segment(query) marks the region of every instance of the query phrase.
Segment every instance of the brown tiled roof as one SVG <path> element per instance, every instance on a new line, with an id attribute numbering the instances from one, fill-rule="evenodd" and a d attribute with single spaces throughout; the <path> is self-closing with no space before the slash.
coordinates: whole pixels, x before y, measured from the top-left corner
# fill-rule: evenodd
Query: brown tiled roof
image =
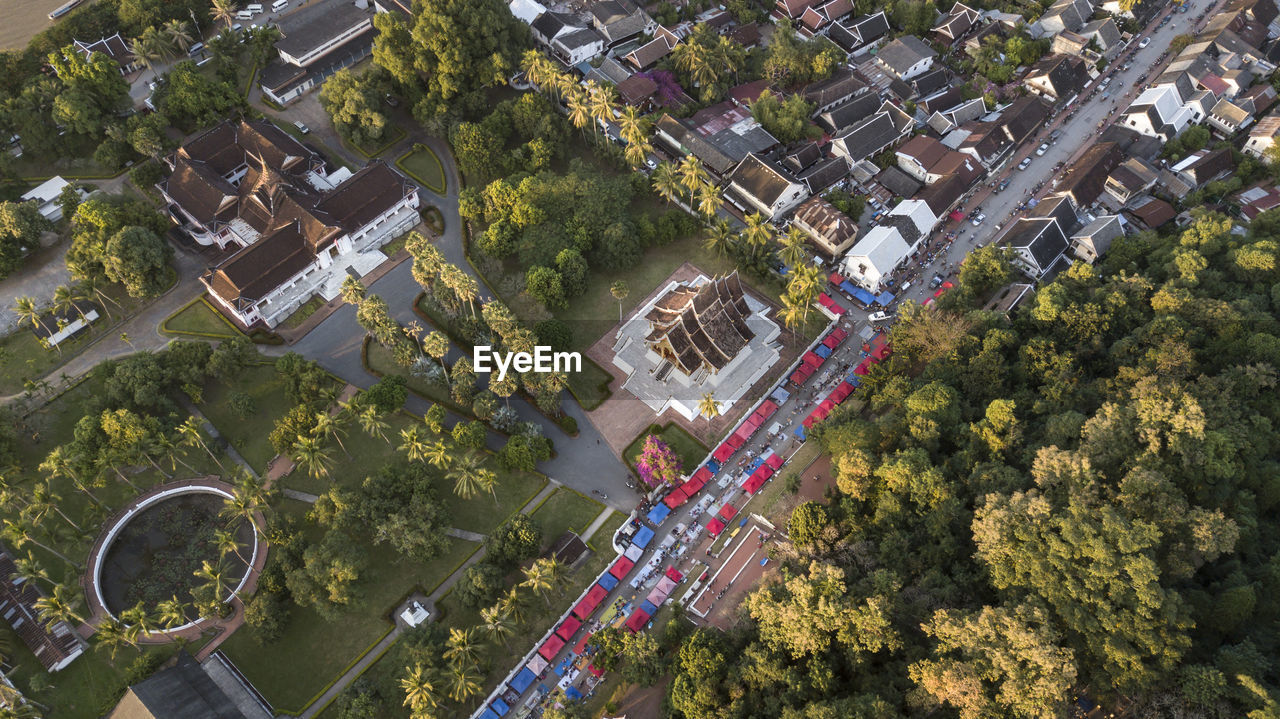
<path id="1" fill-rule="evenodd" d="M 41 619 L 33 604 L 43 595 L 31 580 L 19 577 L 13 558 L 6 552 L 0 552 L 0 613 L 27 647 L 48 671 L 83 652 L 83 646 L 76 632 L 65 622 L 47 622 Z"/>
<path id="2" fill-rule="evenodd" d="M 207 226 L 216 220 L 227 221 L 235 216 L 239 198 L 237 189 L 211 168 L 207 163 L 179 157 L 175 162 L 174 170 L 165 182 L 165 191 L 185 210 L 196 219 Z"/>
<path id="3" fill-rule="evenodd" d="M 728 36 L 734 41 L 746 47 L 751 47 L 759 43 L 761 37 L 759 27 L 757 23 L 752 22 L 744 25 L 739 26 L 730 32 Z"/>
<path id="4" fill-rule="evenodd" d="M 623 103 L 630 105 L 639 105 L 653 96 L 657 90 L 657 85 L 652 79 L 638 75 L 634 75 L 616 86 Z"/>
<path id="5" fill-rule="evenodd" d="M 657 301 L 654 308 L 646 316 L 652 327 L 646 338 L 654 348 L 689 376 L 705 366 L 718 370 L 727 365 L 754 336 L 745 321 L 750 313 L 736 271 L 726 276 L 719 277 L 695 289 L 685 285 L 678 286 Z"/>
<path id="6" fill-rule="evenodd" d="M 207 273 L 207 278 L 213 291 L 229 303 L 252 305 L 290 278 L 302 271 L 314 261 L 314 253 L 309 246 L 299 225 L 295 222 L 280 228 L 237 252 Z"/>
<path id="7" fill-rule="evenodd" d="M 317 211 L 323 213 L 349 232 L 354 232 L 370 222 L 404 197 L 411 187 L 407 180 L 381 161 L 375 161 L 359 171 L 321 198 L 314 207 Z"/>

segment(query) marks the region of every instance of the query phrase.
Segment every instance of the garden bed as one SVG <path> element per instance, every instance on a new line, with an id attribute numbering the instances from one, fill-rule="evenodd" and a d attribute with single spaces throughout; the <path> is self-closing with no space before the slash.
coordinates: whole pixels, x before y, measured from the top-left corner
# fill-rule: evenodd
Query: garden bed
<path id="1" fill-rule="evenodd" d="M 395 164 L 408 175 L 428 189 L 437 194 L 444 195 L 447 190 L 447 184 L 442 163 L 438 156 L 428 146 L 421 145 L 398 158 Z"/>

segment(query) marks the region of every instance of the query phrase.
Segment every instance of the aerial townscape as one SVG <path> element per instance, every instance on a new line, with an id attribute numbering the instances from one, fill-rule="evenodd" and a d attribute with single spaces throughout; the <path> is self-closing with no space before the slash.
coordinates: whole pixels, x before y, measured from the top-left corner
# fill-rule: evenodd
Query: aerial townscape
<path id="1" fill-rule="evenodd" d="M 0 719 L 1280 719 L 1280 0 L 0 0 Z"/>

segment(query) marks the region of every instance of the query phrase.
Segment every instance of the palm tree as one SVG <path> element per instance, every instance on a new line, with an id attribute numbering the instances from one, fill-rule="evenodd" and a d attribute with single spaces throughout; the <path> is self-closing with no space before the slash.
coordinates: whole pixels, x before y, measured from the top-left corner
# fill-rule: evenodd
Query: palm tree
<path id="1" fill-rule="evenodd" d="M 359 305 L 360 301 L 366 296 L 366 289 L 362 283 L 355 277 L 349 276 L 343 280 L 340 290 L 340 296 L 345 303 L 353 305 Z"/>
<path id="2" fill-rule="evenodd" d="M 655 169 L 651 176 L 651 182 L 655 191 L 670 203 L 679 201 L 681 194 L 681 186 L 680 177 L 676 166 L 671 163 L 663 162 Z"/>
<path id="3" fill-rule="evenodd" d="M 35 582 L 40 581 L 49 582 L 47 574 L 42 567 L 32 551 L 28 550 L 23 556 L 14 556 L 15 571 L 13 576 L 21 578 L 25 580 Z"/>
<path id="4" fill-rule="evenodd" d="M 90 277 L 80 281 L 80 286 L 85 294 L 97 297 L 100 301 L 100 305 L 110 319 L 111 315 L 107 308 L 107 303 L 114 305 L 118 308 L 122 307 L 119 303 L 104 292 L 102 288 L 103 279 L 98 277 Z"/>
<path id="5" fill-rule="evenodd" d="M 195 577 L 204 581 L 212 591 L 213 596 L 221 602 L 226 593 L 229 570 L 223 556 L 214 561 L 204 560 L 201 567 L 192 573 Z"/>
<path id="6" fill-rule="evenodd" d="M 223 21 L 229 29 L 232 25 L 239 7 L 239 3 L 234 0 L 212 0 L 211 17 L 216 21 Z"/>
<path id="7" fill-rule="evenodd" d="M 779 257 L 786 266 L 797 269 L 803 263 L 807 256 L 806 247 L 806 236 L 799 228 L 792 225 L 781 240 L 781 248 L 779 252 Z"/>
<path id="8" fill-rule="evenodd" d="M 73 587 L 63 584 L 58 584 L 53 586 L 51 593 L 38 597 L 32 606 L 38 613 L 41 621 L 48 623 L 62 622 L 73 623 L 79 623 L 84 621 L 78 610 L 82 599 L 79 594 Z"/>
<path id="9" fill-rule="evenodd" d="M 139 37 L 134 39 L 131 45 L 130 50 L 139 63 L 148 70 L 154 70 L 168 53 L 167 43 L 154 27 L 147 27 Z"/>
<path id="10" fill-rule="evenodd" d="M 798 303 L 789 295 L 784 295 L 782 299 L 783 305 L 781 310 L 779 316 L 785 326 L 794 333 L 798 331 L 799 327 L 804 324 L 806 312 L 804 307 Z"/>
<path id="11" fill-rule="evenodd" d="M 705 184 L 709 183 L 709 177 L 699 158 L 691 154 L 684 157 L 679 166 L 680 182 L 691 197 Z"/>
<path id="12" fill-rule="evenodd" d="M 422 346 L 424 353 L 437 360 L 441 367 L 447 372 L 447 368 L 443 362 L 443 358 L 448 352 L 450 344 L 448 338 L 443 333 L 436 331 L 432 331 L 422 338 Z"/>
<path id="13" fill-rule="evenodd" d="M 132 627 L 136 627 L 140 635 L 149 635 L 155 632 L 159 628 L 152 618 L 145 604 L 140 601 L 132 607 L 121 612 L 121 620 Z"/>
<path id="14" fill-rule="evenodd" d="M 714 217 L 723 205 L 723 200 L 713 184 L 705 183 L 699 186 L 698 193 L 698 209 L 701 214 L 709 220 Z"/>
<path id="15" fill-rule="evenodd" d="M 54 290 L 52 307 L 58 315 L 69 316 L 73 310 L 79 314 L 85 320 L 83 311 L 77 303 L 87 297 L 74 285 L 60 285 Z"/>
<path id="16" fill-rule="evenodd" d="M 474 666 L 461 666 L 455 665 L 451 668 L 449 695 L 451 699 L 460 703 L 466 701 L 470 698 L 481 693 L 482 689 L 477 679 L 477 673 Z"/>
<path id="17" fill-rule="evenodd" d="M 252 477 L 245 475 L 233 488 L 231 497 L 225 499 L 219 513 L 228 528 L 234 529 L 240 522 L 246 521 L 260 534 L 265 534 L 265 528 L 258 525 L 258 515 L 268 509 L 267 493 L 262 484 Z"/>
<path id="18" fill-rule="evenodd" d="M 759 212 L 746 216 L 746 226 L 741 235 L 744 241 L 754 254 L 760 249 L 766 246 L 772 237 L 773 231 L 766 218 Z"/>
<path id="19" fill-rule="evenodd" d="M 161 460 L 167 458 L 170 462 L 172 471 L 176 472 L 176 467 L 180 464 L 189 471 L 194 471 L 192 467 L 184 461 L 181 455 L 185 454 L 183 446 L 171 435 L 159 431 L 153 438 L 154 449 L 161 454 Z"/>
<path id="20" fill-rule="evenodd" d="M 177 430 L 181 435 L 186 446 L 194 447 L 198 446 L 205 450 L 208 455 L 213 459 L 220 469 L 225 469 L 221 464 L 217 457 L 213 454 L 203 439 L 203 432 L 202 423 L 195 416 L 189 416 L 183 423 L 178 426 Z"/>
<path id="21" fill-rule="evenodd" d="M 80 566 L 64 554 L 50 546 L 37 540 L 34 533 L 35 527 L 31 518 L 24 513 L 18 516 L 16 520 L 12 519 L 3 519 L 3 529 L 0 529 L 0 533 L 15 549 L 20 549 L 27 544 L 31 544 L 59 558 L 72 567 L 78 570 Z"/>
<path id="22" fill-rule="evenodd" d="M 60 506 L 62 499 L 52 488 L 48 480 L 34 482 L 31 489 L 31 502 L 41 507 L 46 511 L 51 509 L 79 533 L 83 531 L 80 525 L 63 512 Z"/>
<path id="23" fill-rule="evenodd" d="M 400 434 L 401 438 L 400 450 L 406 453 L 407 457 L 410 461 L 421 461 L 425 458 L 426 442 L 422 435 L 422 431 L 419 426 L 414 425 L 401 430 Z"/>
<path id="24" fill-rule="evenodd" d="M 496 479 L 492 472 L 481 467 L 482 461 L 479 455 L 474 452 L 469 452 L 456 459 L 452 467 L 446 474 L 447 478 L 454 481 L 454 493 L 465 500 L 473 497 L 480 491 L 486 489 L 493 490 Z"/>
<path id="25" fill-rule="evenodd" d="M 503 613 L 512 620 L 515 624 L 522 625 L 526 617 L 525 609 L 526 609 L 525 599 L 518 590 L 518 587 L 512 586 L 498 603 Z"/>
<path id="26" fill-rule="evenodd" d="M 362 430 L 371 437 L 376 437 L 387 441 L 387 436 L 386 431 L 391 425 L 382 419 L 377 407 L 369 405 L 364 407 L 358 412 L 357 417 Z"/>
<path id="27" fill-rule="evenodd" d="M 698 405 L 699 412 L 709 420 L 713 419 L 721 414 L 720 407 L 720 402 L 716 400 L 713 394 L 708 392 L 704 394 Z"/>
<path id="28" fill-rule="evenodd" d="M 320 439 L 314 436 L 300 436 L 295 441 L 292 448 L 292 458 L 295 464 L 304 467 L 312 478 L 329 477 L 329 467 L 332 463 L 332 458 Z"/>
<path id="29" fill-rule="evenodd" d="M 592 121 L 591 110 L 588 98 L 584 92 L 575 88 L 567 93 L 565 101 L 568 112 L 568 121 L 581 131 Z"/>
<path id="30" fill-rule="evenodd" d="M 158 602 L 156 606 L 157 612 L 157 620 L 164 628 L 169 629 L 185 624 L 188 620 L 185 610 L 187 606 L 179 600 L 175 594 L 169 599 Z"/>
<path id="31" fill-rule="evenodd" d="M 721 256 L 726 256 L 736 237 L 734 231 L 726 220 L 721 219 L 712 224 L 707 230 L 707 234 L 702 245 L 707 249 Z"/>
<path id="32" fill-rule="evenodd" d="M 30 324 L 33 329 L 38 326 L 44 329 L 47 334 L 52 334 L 44 323 L 41 317 L 41 313 L 33 297 L 27 296 L 23 296 L 16 299 L 14 304 L 12 310 L 18 317 L 20 322 L 26 322 Z"/>
<path id="33" fill-rule="evenodd" d="M 440 469 L 447 469 L 451 463 L 452 459 L 452 455 L 450 446 L 442 440 L 434 440 L 426 445 L 423 451 L 423 458 L 434 466 Z"/>
<path id="34" fill-rule="evenodd" d="M 57 477 L 66 477 L 71 480 L 78 490 L 84 493 L 99 507 L 105 506 L 82 481 L 73 469 L 70 459 L 70 453 L 65 446 L 59 446 L 54 448 L 39 466 L 40 471 L 44 472 L 47 478 L 51 480 Z"/>
<path id="35" fill-rule="evenodd" d="M 219 528 L 214 530 L 214 543 L 218 548 L 221 555 L 225 556 L 232 553 L 246 565 L 250 562 L 244 558 L 240 551 L 240 544 L 236 537 L 236 533 L 230 529 L 224 528 Z"/>
<path id="36" fill-rule="evenodd" d="M 641 140 L 634 142 L 629 142 L 624 149 L 624 157 L 628 163 L 634 168 L 641 168 L 647 160 L 653 149 L 651 143 L 642 138 Z"/>
<path id="37" fill-rule="evenodd" d="M 514 632 L 514 623 L 508 613 L 504 611 L 501 605 L 495 605 L 481 610 L 480 614 L 483 628 L 490 640 L 497 644 L 506 642 Z"/>
<path id="38" fill-rule="evenodd" d="M 193 43 L 193 39 L 187 22 L 182 20 L 174 19 L 170 19 L 163 27 L 163 35 L 170 45 L 170 46 L 185 54 Z"/>
<path id="39" fill-rule="evenodd" d="M 136 646 L 136 633 L 118 619 L 108 616 L 97 624 L 93 636 L 99 648 L 109 649 L 111 661 L 114 661 L 117 652 L 122 645 Z"/>
<path id="40" fill-rule="evenodd" d="M 424 714 L 437 708 L 439 698 L 435 684 L 434 673 L 420 663 L 416 663 L 399 681 L 401 687 L 405 692 L 404 705 L 409 707 L 415 715 Z"/>
<path id="41" fill-rule="evenodd" d="M 536 593 L 541 594 L 549 607 L 548 591 L 553 587 L 549 567 L 536 560 L 532 565 L 523 570 L 524 580 L 520 585 L 527 588 Z"/>
<path id="42" fill-rule="evenodd" d="M 316 416 L 316 422 L 312 429 L 312 436 L 322 441 L 326 441 L 331 437 L 337 442 L 344 453 L 350 459 L 352 455 L 346 450 L 341 437 L 346 434 L 346 430 L 342 423 L 333 415 L 326 412 L 318 412 Z"/>
<path id="43" fill-rule="evenodd" d="M 478 660 L 478 653 L 479 643 L 476 639 L 476 627 L 470 627 L 463 629 L 454 627 L 449 629 L 449 635 L 443 657 L 455 664 L 475 664 Z"/>
<path id="44" fill-rule="evenodd" d="M 642 116 L 638 108 L 631 106 L 625 106 L 616 120 L 621 137 L 630 144 L 638 144 L 644 141 L 648 135 L 648 120 Z"/>
<path id="45" fill-rule="evenodd" d="M 629 286 L 624 280 L 617 280 L 610 285 L 610 294 L 618 301 L 619 309 L 619 321 L 621 322 L 623 318 L 623 313 L 622 302 L 629 294 Z"/>
<path id="46" fill-rule="evenodd" d="M 586 86 L 588 110 L 594 121 L 593 125 L 598 129 L 603 123 L 614 119 L 614 109 L 617 99 L 616 91 L 609 85 L 601 85 L 592 80 L 587 80 Z"/>

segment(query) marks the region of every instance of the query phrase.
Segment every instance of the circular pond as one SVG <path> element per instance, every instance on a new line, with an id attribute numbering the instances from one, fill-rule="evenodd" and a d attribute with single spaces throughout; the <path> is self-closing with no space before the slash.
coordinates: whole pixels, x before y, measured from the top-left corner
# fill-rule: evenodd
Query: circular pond
<path id="1" fill-rule="evenodd" d="M 195 593 L 210 584 L 196 575 L 206 560 L 214 564 L 222 556 L 225 573 L 221 582 L 225 600 L 240 589 L 258 550 L 257 535 L 250 523 L 241 519 L 232 527 L 218 515 L 229 493 L 217 487 L 196 485 L 162 490 L 142 500 L 108 529 L 99 559 L 91 569 L 99 602 L 114 616 L 140 602 L 148 609 L 175 596 L 185 604 L 191 604 Z M 237 551 L 224 554 L 214 537 L 218 529 L 232 529 L 237 543 Z"/>

